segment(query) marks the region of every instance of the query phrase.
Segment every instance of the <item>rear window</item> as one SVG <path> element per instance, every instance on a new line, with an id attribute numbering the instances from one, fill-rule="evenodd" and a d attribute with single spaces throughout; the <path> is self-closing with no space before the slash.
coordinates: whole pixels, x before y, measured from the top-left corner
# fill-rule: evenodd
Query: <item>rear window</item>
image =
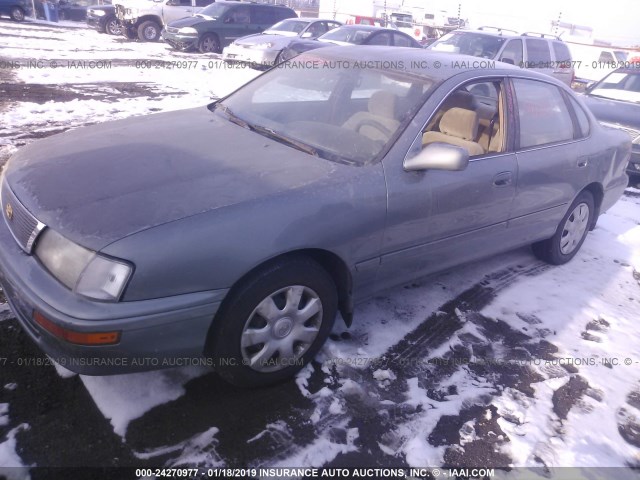
<path id="1" fill-rule="evenodd" d="M 553 46 L 555 57 L 556 62 L 560 62 L 564 63 L 569 64 L 571 63 L 572 59 L 570 52 L 566 44 L 559 42 L 553 42 Z"/>

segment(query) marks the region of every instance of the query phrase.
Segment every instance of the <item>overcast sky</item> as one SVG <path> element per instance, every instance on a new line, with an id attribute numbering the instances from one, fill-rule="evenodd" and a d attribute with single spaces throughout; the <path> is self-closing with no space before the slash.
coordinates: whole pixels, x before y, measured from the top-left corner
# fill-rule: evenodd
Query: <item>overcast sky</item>
<path id="1" fill-rule="evenodd" d="M 469 20 L 474 28 L 483 25 L 497 26 L 519 30 L 551 32 L 551 20 L 557 20 L 561 11 L 561 21 L 593 27 L 595 38 L 605 40 L 622 46 L 629 45 L 640 45 L 640 0 L 529 0 L 439 0 L 440 7 L 456 15 L 460 3 L 462 10 L 461 17 Z"/>

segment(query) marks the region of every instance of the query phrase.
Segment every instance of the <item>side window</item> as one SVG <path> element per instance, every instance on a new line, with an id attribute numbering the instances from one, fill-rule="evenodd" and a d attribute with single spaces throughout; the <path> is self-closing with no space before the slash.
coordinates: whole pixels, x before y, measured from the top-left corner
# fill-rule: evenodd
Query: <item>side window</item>
<path id="1" fill-rule="evenodd" d="M 520 136 L 519 140 L 520 148 L 527 148 L 565 141 L 574 140 L 573 123 L 562 94 L 556 86 L 542 82 L 532 80 L 514 79 L 514 84 L 518 106 L 518 114 L 520 126 Z"/>
<path id="2" fill-rule="evenodd" d="M 499 60 L 503 62 L 508 63 L 515 65 L 521 65 L 523 60 L 523 49 L 522 40 L 518 39 L 514 39 L 509 41 L 505 47 L 501 55 Z"/>
<path id="3" fill-rule="evenodd" d="M 367 40 L 366 44 L 369 45 L 388 46 L 392 44 L 391 39 L 391 34 L 387 32 L 384 33 L 374 34 Z"/>
<path id="4" fill-rule="evenodd" d="M 574 98 L 570 98 L 570 102 L 572 106 L 576 116 L 578 123 L 579 131 L 577 136 L 576 134 L 576 138 L 583 138 L 588 136 L 590 132 L 590 124 L 587 115 L 582 107 L 578 103 Z"/>
<path id="5" fill-rule="evenodd" d="M 569 49 L 566 44 L 562 42 L 554 41 L 552 43 L 556 62 L 560 62 L 566 64 L 570 66 L 572 59 Z"/>
<path id="6" fill-rule="evenodd" d="M 543 67 L 551 61 L 549 46 L 547 40 L 539 39 L 526 39 L 525 43 L 527 51 L 527 66 L 532 67 L 536 67 L 538 66 Z"/>
<path id="7" fill-rule="evenodd" d="M 316 37 L 320 36 L 328 31 L 327 29 L 326 22 L 313 22 L 309 27 L 307 31 L 308 32 L 314 37 Z"/>
<path id="8" fill-rule="evenodd" d="M 250 24 L 250 11 L 248 6 L 238 6 L 234 8 L 234 9 L 227 13 L 224 23 L 231 24 Z"/>
<path id="9" fill-rule="evenodd" d="M 213 2 L 210 0 L 196 0 L 196 6 L 199 7 L 204 7 L 209 5 Z"/>
<path id="10" fill-rule="evenodd" d="M 328 31 L 332 30 L 341 26 L 342 25 L 336 22 L 330 22 L 332 21 L 328 22 Z"/>
<path id="11" fill-rule="evenodd" d="M 612 53 L 606 51 L 602 51 L 599 58 L 598 62 L 615 62 L 615 59 Z"/>
<path id="12" fill-rule="evenodd" d="M 191 0 L 180 0 L 179 4 L 183 7 L 190 7 L 191 5 Z"/>
<path id="13" fill-rule="evenodd" d="M 423 132 L 422 141 L 422 148 L 433 143 L 446 143 L 466 149 L 471 157 L 484 155 L 488 153 L 497 153 L 506 151 L 505 111 L 503 107 L 504 101 L 504 85 L 502 80 L 487 80 L 479 82 L 473 82 L 457 89 L 446 98 L 437 112 L 430 120 Z"/>
<path id="14" fill-rule="evenodd" d="M 394 45 L 397 46 L 404 47 L 408 47 L 412 46 L 412 42 L 406 37 L 397 33 L 394 33 Z"/>
<path id="15" fill-rule="evenodd" d="M 272 9 L 267 7 L 261 7 L 257 6 L 252 9 L 251 23 L 261 25 L 272 25 L 276 19 L 274 13 Z"/>

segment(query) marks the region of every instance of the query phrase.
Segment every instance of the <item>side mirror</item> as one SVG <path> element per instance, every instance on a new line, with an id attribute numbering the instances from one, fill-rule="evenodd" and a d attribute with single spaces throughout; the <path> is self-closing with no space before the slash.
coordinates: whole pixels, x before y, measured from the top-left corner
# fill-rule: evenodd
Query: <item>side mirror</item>
<path id="1" fill-rule="evenodd" d="M 313 36 L 312 32 L 306 31 L 308 32 L 304 32 L 301 36 L 301 38 L 313 38 Z"/>
<path id="2" fill-rule="evenodd" d="M 501 61 L 501 62 L 513 65 L 515 65 L 515 62 L 510 58 L 503 58 L 499 60 Z"/>
<path id="3" fill-rule="evenodd" d="M 438 170 L 457 171 L 461 171 L 467 168 L 469 161 L 469 154 L 466 149 L 449 144 L 436 142 L 425 146 L 418 154 L 411 158 L 405 159 L 403 167 L 407 171 L 420 171 L 432 169 Z"/>

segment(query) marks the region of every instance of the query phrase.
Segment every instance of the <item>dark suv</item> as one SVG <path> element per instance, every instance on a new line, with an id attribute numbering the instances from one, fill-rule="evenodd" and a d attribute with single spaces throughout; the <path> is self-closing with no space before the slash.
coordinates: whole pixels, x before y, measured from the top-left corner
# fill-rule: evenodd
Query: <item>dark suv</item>
<path id="1" fill-rule="evenodd" d="M 26 15 L 31 13 L 31 3 L 27 0 L 0 0 L 0 15 L 9 15 L 13 21 L 23 21 Z"/>
<path id="2" fill-rule="evenodd" d="M 289 18 L 298 17 L 292 9 L 285 6 L 227 1 L 217 1 L 204 9 L 194 16 L 180 19 L 170 23 L 162 33 L 163 39 L 173 47 L 182 50 L 198 49 L 203 53 L 211 52 L 216 53 L 221 53 L 223 48 L 232 43 L 235 39 L 260 32 L 280 21 Z"/>

